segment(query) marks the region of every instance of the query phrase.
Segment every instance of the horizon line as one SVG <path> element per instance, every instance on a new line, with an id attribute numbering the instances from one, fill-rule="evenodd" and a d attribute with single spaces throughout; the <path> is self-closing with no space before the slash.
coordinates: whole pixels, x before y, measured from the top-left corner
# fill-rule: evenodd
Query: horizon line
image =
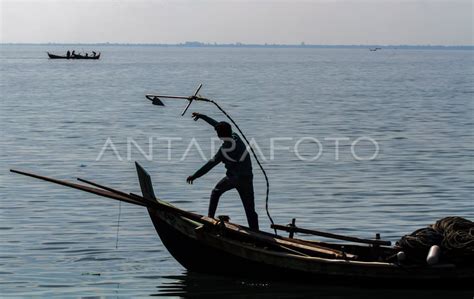
<path id="1" fill-rule="evenodd" d="M 113 46 L 151 46 L 174 47 L 291 47 L 296 48 L 326 47 L 331 48 L 342 47 L 384 47 L 392 48 L 396 47 L 423 48 L 470 48 L 474 49 L 474 45 L 453 45 L 409 44 L 307 44 L 303 42 L 298 44 L 259 43 L 243 43 L 239 42 L 231 43 L 209 43 L 194 41 L 187 41 L 180 43 L 139 43 L 117 42 L 76 42 L 78 43 L 64 42 L 0 42 L 0 45 L 90 45 Z"/>

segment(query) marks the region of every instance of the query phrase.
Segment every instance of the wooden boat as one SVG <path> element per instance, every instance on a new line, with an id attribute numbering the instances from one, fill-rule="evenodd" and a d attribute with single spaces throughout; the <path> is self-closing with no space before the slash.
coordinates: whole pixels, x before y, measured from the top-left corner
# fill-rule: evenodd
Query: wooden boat
<path id="1" fill-rule="evenodd" d="M 180 209 L 156 197 L 153 188 L 150 176 L 137 162 L 136 164 L 142 195 L 130 194 L 82 179 L 77 179 L 89 185 L 77 184 L 16 170 L 11 171 L 20 174 L 44 180 L 110 198 L 145 207 L 161 240 L 170 253 L 183 267 L 193 272 L 263 279 L 303 280 L 311 283 L 366 284 L 374 286 L 427 287 L 463 287 L 470 286 L 467 282 L 474 280 L 474 267 L 470 265 L 439 264 L 431 266 L 424 264 L 408 264 L 398 263 L 395 257 L 399 249 L 387 245 L 389 241 L 361 239 L 342 236 L 340 237 L 371 244 L 361 245 L 319 242 L 280 236 L 265 232 L 252 230 L 246 227 L 229 222 L 224 219 L 215 219 Z"/>
<path id="2" fill-rule="evenodd" d="M 49 58 L 52 59 L 90 59 L 95 60 L 100 58 L 101 53 L 97 53 L 99 54 L 95 56 L 87 56 L 76 54 L 75 55 L 71 55 L 70 57 L 58 55 L 52 54 L 48 52 L 47 53 Z"/>

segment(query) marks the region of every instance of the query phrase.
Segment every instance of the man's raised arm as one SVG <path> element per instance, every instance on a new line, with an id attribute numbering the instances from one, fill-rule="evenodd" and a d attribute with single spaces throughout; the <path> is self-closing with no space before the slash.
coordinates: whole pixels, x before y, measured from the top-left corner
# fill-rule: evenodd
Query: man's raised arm
<path id="1" fill-rule="evenodd" d="M 202 119 L 212 126 L 215 127 L 218 123 L 217 121 L 206 115 L 195 112 L 194 113 L 193 111 L 192 116 L 196 122 L 198 119 Z"/>

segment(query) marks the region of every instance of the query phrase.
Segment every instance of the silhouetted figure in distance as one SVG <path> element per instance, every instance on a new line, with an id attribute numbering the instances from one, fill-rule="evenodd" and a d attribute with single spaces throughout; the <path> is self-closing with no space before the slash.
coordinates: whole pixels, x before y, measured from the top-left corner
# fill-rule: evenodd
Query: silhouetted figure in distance
<path id="1" fill-rule="evenodd" d="M 247 150 L 246 146 L 238 135 L 232 132 L 231 124 L 224 122 L 218 122 L 208 116 L 194 112 L 192 115 L 195 120 L 202 119 L 215 128 L 217 136 L 224 142 L 214 157 L 192 175 L 187 178 L 187 183 L 192 184 L 194 180 L 205 174 L 221 162 L 223 162 L 227 170 L 225 177 L 219 181 L 212 191 L 210 198 L 208 216 L 214 218 L 219 200 L 223 193 L 234 188 L 238 191 L 244 207 L 250 229 L 259 230 L 258 219 L 258 215 L 255 211 L 253 181 L 253 177 L 251 159 Z"/>
<path id="2" fill-rule="evenodd" d="M 66 55 L 68 59 L 70 58 L 71 54 L 69 50 L 67 51 L 67 55 Z"/>

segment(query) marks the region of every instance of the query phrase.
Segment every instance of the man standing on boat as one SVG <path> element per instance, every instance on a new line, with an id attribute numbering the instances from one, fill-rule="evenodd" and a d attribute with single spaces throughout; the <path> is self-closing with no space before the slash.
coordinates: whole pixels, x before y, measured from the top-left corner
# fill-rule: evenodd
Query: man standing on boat
<path id="1" fill-rule="evenodd" d="M 258 216 L 255 211 L 252 168 L 250 156 L 245 145 L 239 136 L 233 132 L 230 124 L 226 122 L 218 122 L 208 116 L 194 112 L 192 115 L 195 120 L 202 119 L 215 128 L 218 137 L 224 142 L 215 155 L 215 156 L 202 167 L 192 175 L 187 178 L 187 183 L 192 184 L 194 180 L 204 175 L 220 162 L 224 163 L 227 170 L 225 177 L 219 181 L 212 191 L 210 198 L 210 202 L 208 216 L 214 218 L 220 196 L 227 191 L 235 188 L 238 192 L 242 201 L 250 229 L 259 230 L 258 220 Z"/>

